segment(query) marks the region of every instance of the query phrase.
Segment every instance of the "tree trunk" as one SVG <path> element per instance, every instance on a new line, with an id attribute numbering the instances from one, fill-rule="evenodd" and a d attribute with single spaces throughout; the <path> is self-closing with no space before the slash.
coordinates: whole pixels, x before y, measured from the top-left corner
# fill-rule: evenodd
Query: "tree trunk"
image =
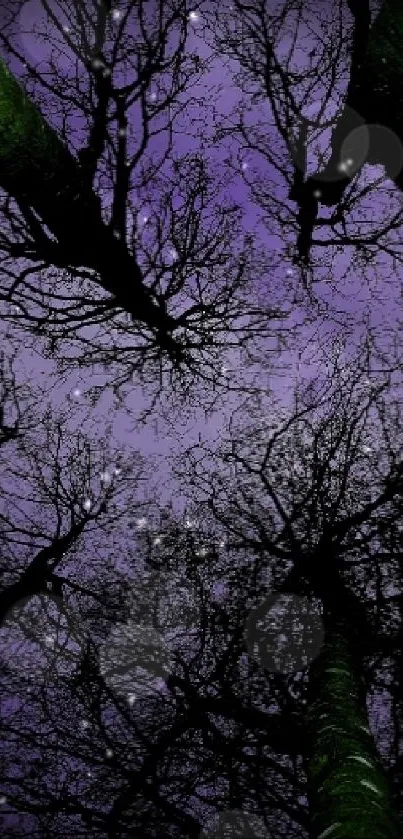
<path id="1" fill-rule="evenodd" d="M 346 0 L 355 20 L 350 75 L 344 108 L 332 134 L 331 145 L 331 155 L 324 169 L 299 184 L 298 176 L 289 196 L 298 203 L 300 233 L 296 247 L 303 263 L 309 261 L 313 232 L 320 204 L 333 207 L 338 204 L 351 180 L 348 174 L 341 175 L 343 143 L 354 129 L 364 124 L 376 124 L 388 129 L 403 143 L 403 5 L 400 0 L 385 0 L 376 19 L 370 28 L 369 0 Z M 403 170 L 396 171 L 396 160 L 390 158 L 390 149 L 381 134 L 369 131 L 369 147 L 365 159 L 353 171 L 352 177 L 356 176 L 365 163 L 383 165 L 388 175 L 403 192 Z"/>
<path id="2" fill-rule="evenodd" d="M 390 793 L 368 725 L 364 687 L 360 674 L 360 664 L 347 618 L 329 616 L 325 621 L 325 642 L 321 654 L 310 668 L 309 697 L 307 719 L 310 748 L 307 760 L 308 793 L 313 839 L 399 839 L 401 832 L 392 806 Z"/>
<path id="3" fill-rule="evenodd" d="M 84 173 L 79 164 L 0 58 L 0 186 L 19 203 L 22 210 L 32 208 L 56 239 L 57 244 L 44 234 L 38 242 L 38 257 L 61 267 L 84 266 L 95 270 L 100 278 L 98 283 L 116 299 L 116 304 L 132 315 L 133 320 L 142 321 L 159 333 L 161 346 L 177 354 L 179 349 L 171 335 L 175 325 L 164 306 L 157 303 L 143 283 L 140 269 L 124 243 L 118 239 L 102 218 L 100 199 L 84 180 Z"/>

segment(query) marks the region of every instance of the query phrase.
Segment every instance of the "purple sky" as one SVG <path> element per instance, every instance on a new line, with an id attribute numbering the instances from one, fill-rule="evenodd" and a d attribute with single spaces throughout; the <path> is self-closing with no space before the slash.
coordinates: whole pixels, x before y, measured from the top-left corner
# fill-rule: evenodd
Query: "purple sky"
<path id="1" fill-rule="evenodd" d="M 174 506 L 180 508 L 183 503 L 177 486 L 170 476 L 170 466 L 166 459 L 177 453 L 178 457 L 200 436 L 211 444 L 218 443 L 239 396 L 221 397 L 212 415 L 206 418 L 203 401 L 197 399 L 187 408 L 170 412 L 167 400 L 168 421 L 159 414 L 139 428 L 135 422 L 150 400 L 134 382 L 125 401 L 125 407 L 113 412 L 111 391 L 107 386 L 113 372 L 96 378 L 89 370 L 74 369 L 61 378 L 53 363 L 40 357 L 40 340 L 35 340 L 39 352 L 35 357 L 30 348 L 24 351 L 25 339 L 23 335 L 17 363 L 22 380 L 28 371 L 29 381 L 37 383 L 39 394 L 57 410 L 73 405 L 68 417 L 69 430 L 96 427 L 100 435 L 112 419 L 113 440 L 131 453 L 138 449 L 144 455 L 156 455 L 151 491 L 156 501 L 173 499 Z M 400 292 L 401 270 L 384 256 L 364 271 L 350 270 L 353 251 L 345 247 L 338 252 L 323 251 L 324 270 L 316 272 L 322 280 L 314 289 L 321 303 L 329 303 L 329 309 L 314 317 L 302 330 L 298 350 L 284 354 L 280 368 L 269 376 L 262 371 L 263 381 L 273 392 L 280 405 L 290 406 L 296 379 L 324 375 L 326 370 L 325 356 L 335 334 L 343 341 L 346 336 L 346 323 L 350 327 L 346 346 L 340 349 L 346 360 L 353 354 L 363 333 L 363 314 L 367 312 L 384 348 L 396 337 L 400 318 Z M 212 59 L 208 48 L 198 36 L 202 23 L 201 17 L 192 26 L 187 49 L 211 61 L 208 74 L 191 94 L 194 99 L 174 139 L 175 155 L 199 148 L 198 134 L 194 127 L 202 124 L 209 165 L 228 178 L 228 192 L 243 205 L 245 229 L 253 231 L 268 253 L 272 252 L 278 265 L 273 270 L 274 284 L 297 282 L 298 276 L 287 252 L 291 240 L 284 241 L 250 199 L 246 181 L 258 180 L 280 196 L 286 196 L 286 184 L 268 162 L 249 151 L 240 151 L 234 137 L 211 149 L 208 136 L 213 131 L 212 102 L 218 117 L 229 116 L 240 95 L 230 71 L 237 67 L 223 59 Z M 29 0 L 22 8 L 17 24 L 16 44 L 35 67 L 49 58 L 48 49 L 37 35 L 25 33 L 41 23 L 40 0 Z M 388 201 L 390 185 L 386 184 L 384 194 L 378 193 L 378 204 L 372 193 L 368 199 L 370 213 L 378 225 L 382 218 L 384 201 Z M 100 382 L 106 387 L 95 409 L 87 396 L 89 388 Z M 249 114 L 249 119 L 263 122 L 268 115 L 268 105 L 260 102 Z M 65 54 L 57 53 L 60 69 L 67 74 L 71 73 L 73 64 L 67 47 Z M 366 166 L 360 178 L 363 186 L 379 175 L 380 169 Z M 240 382 L 246 374 L 235 352 L 227 364 L 235 369 Z M 234 175 L 224 162 L 229 153 L 235 157 L 239 151 L 238 172 Z M 80 139 L 80 124 L 73 112 L 69 121 L 69 129 Z M 289 49 L 290 38 L 285 35 L 278 48 L 279 57 Z M 303 313 L 295 305 L 289 323 L 300 323 Z M 304 61 L 302 38 L 295 51 L 296 63 Z M 10 68 L 21 78 L 23 69 L 20 63 L 10 60 Z M 59 127 L 50 101 L 47 116 L 55 127 Z M 268 396 L 266 403 L 268 413 L 275 414 L 274 399 Z M 164 137 L 154 140 L 155 152 L 164 148 Z M 151 205 L 141 208 L 141 213 L 152 213 Z M 327 280 L 330 272 L 335 281 L 331 289 Z M 400 196 L 395 193 L 392 199 L 400 204 Z M 13 332 L 18 341 L 18 325 Z M 195 136 L 185 136 L 186 129 Z M 338 312 L 338 322 L 333 316 Z"/>
<path id="2" fill-rule="evenodd" d="M 54 364 L 40 357 L 40 340 L 35 339 L 36 356 L 30 349 L 19 351 L 18 364 L 23 379 L 26 370 L 30 382 L 36 382 L 56 411 L 70 406 L 67 426 L 72 432 L 81 427 L 93 428 L 94 420 L 99 434 L 111 421 L 114 441 L 131 451 L 140 450 L 142 454 L 155 456 L 152 494 L 159 493 L 162 501 L 172 498 L 176 508 L 183 503 L 166 459 L 177 453 L 180 459 L 185 450 L 200 437 L 213 446 L 217 443 L 239 398 L 233 395 L 221 397 L 211 415 L 206 416 L 204 400 L 194 398 L 192 405 L 172 411 L 166 398 L 167 421 L 158 411 L 151 421 L 139 427 L 137 421 L 139 414 L 149 403 L 149 399 L 134 382 L 130 388 L 123 407 L 116 411 L 112 409 L 110 382 L 113 372 L 94 374 L 77 366 L 62 377 L 58 375 Z M 296 351 L 284 353 L 278 368 L 269 375 L 264 371 L 261 380 L 271 391 L 266 400 L 268 421 L 276 411 L 272 393 L 280 406 L 291 405 L 296 380 L 319 377 L 327 372 L 326 357 L 334 336 L 345 339 L 347 318 L 350 326 L 346 347 L 341 344 L 341 358 L 348 360 L 363 332 L 363 312 L 367 310 L 384 346 L 395 337 L 400 314 L 398 302 L 400 275 L 383 255 L 379 265 L 362 272 L 349 270 L 352 252 L 345 248 L 338 253 L 324 254 L 325 276 L 331 271 L 336 280 L 331 289 L 327 282 L 319 282 L 315 289 L 318 299 L 329 303 L 329 310 L 312 317 L 312 323 L 304 325 Z M 218 118 L 230 117 L 232 108 L 240 101 L 240 92 L 231 75 L 237 68 L 235 62 L 211 57 L 211 51 L 197 34 L 202 30 L 203 18 L 201 14 L 191 25 L 188 46 L 189 53 L 196 52 L 210 62 L 207 75 L 190 93 L 192 101 L 174 137 L 174 154 L 182 154 L 198 147 L 199 135 L 195 125 L 204 127 L 204 143 L 211 169 L 227 175 L 228 191 L 244 206 L 244 227 L 253 231 L 268 253 L 274 253 L 277 265 L 272 272 L 278 287 L 284 280 L 298 284 L 298 274 L 287 255 L 288 241 L 282 241 L 278 235 L 269 235 L 261 211 L 251 200 L 245 180 L 255 183 L 258 176 L 269 190 L 276 188 L 279 196 L 286 194 L 286 185 L 274 168 L 250 151 L 242 151 L 234 138 L 212 147 L 209 137 L 213 131 L 212 102 Z M 40 0 L 30 0 L 22 6 L 15 30 L 15 44 L 31 64 L 44 71 L 49 49 L 39 35 L 27 32 L 43 25 Z M 247 116 L 249 121 L 264 124 L 270 114 L 266 101 L 258 103 Z M 72 56 L 67 47 L 54 53 L 61 71 L 68 75 L 72 73 Z M 241 383 L 245 375 L 239 356 L 234 352 L 226 364 Z M 88 396 L 91 387 L 100 383 L 106 386 L 95 409 Z M 80 138 L 80 125 L 73 112 L 68 123 L 73 137 Z M 363 185 L 379 174 L 379 169 L 366 166 L 362 175 Z M 286 34 L 278 44 L 278 56 L 285 55 L 291 39 Z M 223 163 L 230 153 L 239 162 L 238 171 L 233 172 Z M 288 323 L 301 323 L 304 313 L 295 305 Z M 54 110 L 50 102 L 45 116 L 59 129 Z M 304 61 L 301 35 L 301 44 L 296 43 L 295 54 L 297 62 Z M 10 67 L 21 78 L 23 67 L 11 58 Z M 157 151 L 164 147 L 164 136 L 153 141 Z M 314 113 L 318 103 L 312 103 L 306 107 L 306 115 Z M 376 215 L 377 207 L 371 195 L 372 215 Z M 152 205 L 144 210 L 152 214 Z M 22 346 L 27 342 L 23 335 Z"/>

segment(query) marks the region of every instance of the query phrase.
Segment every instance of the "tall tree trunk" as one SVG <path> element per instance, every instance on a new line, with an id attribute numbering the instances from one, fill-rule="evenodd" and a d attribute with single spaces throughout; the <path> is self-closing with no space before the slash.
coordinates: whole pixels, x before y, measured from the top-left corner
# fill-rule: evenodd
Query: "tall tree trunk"
<path id="1" fill-rule="evenodd" d="M 171 335 L 175 324 L 163 305 L 154 299 L 144 284 L 140 269 L 124 242 L 120 241 L 102 218 L 100 200 L 85 180 L 84 173 L 79 164 L 9 70 L 5 62 L 0 59 L 0 186 L 17 201 L 21 209 L 37 228 L 38 257 L 60 267 L 83 266 L 94 269 L 99 275 L 99 284 L 115 298 L 116 304 L 132 315 L 133 320 L 141 321 L 158 332 L 161 346 L 177 355 L 180 350 Z M 40 229 L 32 209 L 57 240 L 57 244 Z"/>
<path id="2" fill-rule="evenodd" d="M 399 839 L 401 832 L 392 806 L 390 793 L 368 725 L 364 687 L 360 673 L 360 663 L 347 617 L 329 615 L 325 620 L 325 641 L 321 654 L 310 668 L 308 711 L 307 715 L 309 750 L 307 761 L 308 793 L 313 839 Z"/>
<path id="3" fill-rule="evenodd" d="M 351 180 L 348 174 L 341 176 L 342 154 L 343 144 L 350 133 L 361 124 L 377 124 L 392 131 L 403 145 L 403 3 L 399 0 L 384 0 L 380 11 L 371 28 L 370 19 L 369 0 L 346 0 L 355 19 L 349 83 L 347 89 L 345 105 L 333 132 L 331 142 L 331 155 L 324 169 L 309 178 L 301 184 L 296 183 L 289 196 L 298 203 L 300 234 L 297 245 L 300 259 L 304 262 L 309 261 L 313 231 L 320 203 L 332 207 L 338 204 Z M 353 170 L 355 176 L 365 162 L 384 165 L 387 174 L 395 183 L 403 192 L 403 171 L 396 172 L 395 160 L 390 161 L 390 150 L 382 137 L 370 131 L 368 153 L 361 165 Z"/>
<path id="4" fill-rule="evenodd" d="M 356 16 L 354 41 L 350 76 L 345 105 L 332 137 L 332 155 L 325 169 L 313 179 L 318 187 L 320 180 L 321 202 L 330 205 L 337 203 L 350 180 L 337 175 L 342 145 L 351 131 L 359 125 L 354 115 L 354 111 L 368 124 L 378 124 L 391 130 L 403 142 L 403 9 L 401 0 L 385 0 L 372 28 L 368 29 L 369 19 L 364 24 L 363 3 L 355 1 L 348 4 Z M 375 164 L 383 164 L 387 172 L 390 161 L 388 155 L 389 149 L 375 138 L 369 146 L 366 161 Z M 394 178 L 399 187 L 403 188 L 403 183 L 401 174 Z M 330 177 L 337 177 L 337 183 L 328 182 Z"/>

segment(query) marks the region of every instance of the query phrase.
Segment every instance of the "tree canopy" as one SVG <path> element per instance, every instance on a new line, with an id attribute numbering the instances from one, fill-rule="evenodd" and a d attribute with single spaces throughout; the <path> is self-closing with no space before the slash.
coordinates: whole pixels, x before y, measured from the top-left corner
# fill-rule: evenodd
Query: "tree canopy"
<path id="1" fill-rule="evenodd" d="M 402 593 L 401 202 L 403 160 L 400 97 L 401 10 L 398 3 L 298 0 L 191 4 L 184 0 L 125 0 L 121 3 L 43 0 L 1 4 L 0 107 L 0 329 L 0 545 L 0 821 L 3 836 L 198 839 L 400 837 L 403 823 Z"/>

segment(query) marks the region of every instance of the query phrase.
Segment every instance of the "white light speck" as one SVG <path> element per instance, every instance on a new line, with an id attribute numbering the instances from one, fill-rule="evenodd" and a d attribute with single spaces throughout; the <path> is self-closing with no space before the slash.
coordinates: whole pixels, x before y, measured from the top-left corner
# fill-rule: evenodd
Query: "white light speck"
<path id="1" fill-rule="evenodd" d="M 0 805 L 5 805 L 7 802 L 7 800 L 6 796 L 1 796 L 0 799 Z"/>
<path id="2" fill-rule="evenodd" d="M 286 272 L 286 275 L 289 276 L 293 275 L 293 270 L 294 269 L 288 268 Z"/>
<path id="3" fill-rule="evenodd" d="M 118 133 L 120 137 L 125 137 L 127 133 L 127 130 L 124 128 L 120 128 Z"/>
<path id="4" fill-rule="evenodd" d="M 134 704 L 136 697 L 134 693 L 132 693 L 128 695 L 128 704 L 132 706 Z"/>
<path id="5" fill-rule="evenodd" d="M 108 748 L 106 751 L 106 757 L 110 758 L 113 757 L 113 750 Z"/>
<path id="6" fill-rule="evenodd" d="M 118 21 L 122 16 L 122 11 L 119 9 L 116 8 L 112 10 L 112 16 L 113 20 Z"/>
<path id="7" fill-rule="evenodd" d="M 150 96 L 151 101 L 156 101 L 157 97 L 157 96 L 156 92 L 152 92 Z"/>
<path id="8" fill-rule="evenodd" d="M 153 545 L 156 546 L 160 545 L 162 540 L 161 541 L 161 537 L 156 537 L 154 540 Z"/>
<path id="9" fill-rule="evenodd" d="M 354 162 L 352 158 L 348 158 L 345 160 L 340 162 L 337 168 L 341 172 L 346 172 L 350 169 Z"/>
<path id="10" fill-rule="evenodd" d="M 318 199 L 322 196 L 322 191 L 320 190 L 315 190 L 313 193 L 314 197 Z"/>
<path id="11" fill-rule="evenodd" d="M 63 30 L 66 34 L 70 33 L 71 29 L 68 25 L 63 25 Z"/>
<path id="12" fill-rule="evenodd" d="M 199 14 L 195 11 L 191 11 L 189 14 L 189 20 L 192 22 L 197 22 L 199 19 Z"/>
<path id="13" fill-rule="evenodd" d="M 87 720 L 82 720 L 80 724 L 83 729 L 85 729 L 89 728 L 90 724 Z"/>
<path id="14" fill-rule="evenodd" d="M 148 216 L 147 217 L 146 215 L 142 217 L 143 223 L 145 224 L 147 223 L 149 219 Z"/>
<path id="15" fill-rule="evenodd" d="M 116 467 L 114 470 L 114 474 L 117 476 L 120 475 L 122 470 L 120 468 Z"/>
<path id="16" fill-rule="evenodd" d="M 111 481 L 111 477 L 110 473 L 106 470 L 102 472 L 100 476 L 100 479 L 102 483 L 108 483 Z"/>
<path id="17" fill-rule="evenodd" d="M 50 647 L 54 647 L 55 643 L 55 640 L 54 636 L 48 635 L 46 636 L 45 637 L 45 642 L 46 646 Z"/>
<path id="18" fill-rule="evenodd" d="M 248 169 L 248 165 L 250 165 L 246 162 L 243 162 L 242 165 L 242 170 L 245 171 Z"/>
<path id="19" fill-rule="evenodd" d="M 145 517 L 141 517 L 137 519 L 136 520 L 136 524 L 139 529 L 141 529 L 145 527 L 147 523 L 147 518 Z"/>
<path id="20" fill-rule="evenodd" d="M 73 391 L 73 396 L 77 398 L 81 396 L 81 390 L 79 388 L 75 388 Z"/>
<path id="21" fill-rule="evenodd" d="M 91 508 L 92 504 L 90 499 L 86 499 L 83 506 L 84 506 L 84 509 L 88 512 Z"/>

